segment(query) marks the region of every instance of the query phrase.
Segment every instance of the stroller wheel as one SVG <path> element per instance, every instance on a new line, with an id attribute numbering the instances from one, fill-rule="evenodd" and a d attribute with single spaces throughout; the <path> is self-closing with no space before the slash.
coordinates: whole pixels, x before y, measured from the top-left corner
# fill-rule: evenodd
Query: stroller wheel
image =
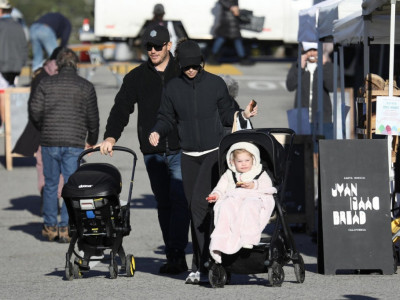
<path id="1" fill-rule="evenodd" d="M 112 279 L 116 279 L 118 275 L 118 265 L 115 259 L 115 258 L 111 260 L 111 263 L 109 267 L 110 278 Z"/>
<path id="2" fill-rule="evenodd" d="M 223 288 L 225 284 L 227 281 L 227 274 L 223 266 L 219 264 L 213 264 L 209 271 L 209 281 L 212 287 L 215 288 Z"/>
<path id="3" fill-rule="evenodd" d="M 133 277 L 135 273 L 135 260 L 133 255 L 129 254 L 126 258 L 126 271 L 127 277 Z"/>
<path id="4" fill-rule="evenodd" d="M 73 277 L 76 279 L 82 278 L 83 276 L 80 270 L 79 265 L 75 264 L 73 264 Z"/>
<path id="5" fill-rule="evenodd" d="M 294 266 L 294 270 L 297 282 L 299 283 L 303 283 L 305 279 L 305 270 L 304 261 L 301 255 L 299 253 L 298 257 L 299 257 L 297 261 L 293 263 Z"/>
<path id="6" fill-rule="evenodd" d="M 275 261 L 274 261 L 272 265 L 268 270 L 268 278 L 270 285 L 274 287 L 278 287 L 281 286 L 281 285 L 284 280 L 285 276 L 284 271 L 281 265 Z"/>
<path id="7" fill-rule="evenodd" d="M 73 272 L 73 268 L 70 262 L 68 261 L 66 262 L 65 273 L 65 279 L 71 281 L 74 279 Z"/>

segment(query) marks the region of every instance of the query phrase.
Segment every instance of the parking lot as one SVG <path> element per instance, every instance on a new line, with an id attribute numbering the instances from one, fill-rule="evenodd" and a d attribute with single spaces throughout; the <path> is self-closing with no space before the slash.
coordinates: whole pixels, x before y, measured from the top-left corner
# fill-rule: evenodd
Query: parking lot
<path id="1" fill-rule="evenodd" d="M 0 151 L 2 162 L 0 166 L 1 197 L 0 204 L 0 262 L 1 266 L 0 279 L 0 299 L 7 299 L 158 299 L 332 299 L 392 299 L 397 297 L 400 275 L 358 274 L 345 274 L 330 276 L 317 274 L 317 244 L 312 241 L 312 237 L 303 232 L 294 232 L 294 238 L 306 264 L 306 278 L 303 284 L 297 283 L 292 265 L 284 266 L 285 280 L 281 287 L 268 287 L 267 274 L 247 275 L 233 274 L 231 282 L 222 289 L 213 289 L 207 284 L 196 286 L 183 284 L 187 274 L 172 276 L 163 276 L 157 273 L 160 266 L 165 260 L 163 254 L 161 233 L 159 229 L 155 204 L 136 137 L 136 114 L 132 114 L 129 126 L 124 131 L 118 145 L 131 148 L 138 154 L 131 208 L 131 220 L 132 232 L 123 242 L 126 252 L 134 255 L 136 263 L 136 270 L 134 278 L 129 278 L 122 274 L 116 279 L 109 279 L 108 265 L 103 262 L 80 279 L 69 281 L 63 280 L 67 245 L 45 241 L 41 236 L 42 219 L 40 215 L 40 198 L 37 190 L 36 171 L 33 158 L 18 158 L 13 160 L 14 166 L 13 171 L 6 171 L 4 164 L 4 152 Z M 253 121 L 254 127 L 287 127 L 286 110 L 292 107 L 294 95 L 286 91 L 284 84 L 290 62 L 263 62 L 250 67 L 235 66 L 241 74 L 230 75 L 239 81 L 239 91 L 238 102 L 242 107 L 253 97 L 259 104 L 259 115 Z M 91 78 L 96 88 L 100 112 L 100 139 L 103 134 L 108 114 L 113 103 L 118 84 L 115 75 L 106 67 L 98 67 Z M 115 164 L 122 174 L 123 178 L 128 178 L 131 170 L 130 160 L 122 155 L 117 155 L 108 161 Z M 187 259 L 189 266 L 191 261 L 191 243 L 187 250 Z M 4 140 L 0 137 L 0 149 L 4 149 Z M 29 79 L 21 77 L 21 84 L 27 83 Z M 123 183 L 122 197 L 128 185 Z"/>

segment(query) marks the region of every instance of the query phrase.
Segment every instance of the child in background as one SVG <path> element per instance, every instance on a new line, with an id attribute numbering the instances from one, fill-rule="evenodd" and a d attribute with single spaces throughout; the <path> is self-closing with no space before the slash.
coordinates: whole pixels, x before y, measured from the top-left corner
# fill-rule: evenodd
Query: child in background
<path id="1" fill-rule="evenodd" d="M 227 154 L 227 162 L 229 169 L 223 174 L 218 183 L 207 199 L 209 203 L 216 202 L 214 209 L 214 222 L 215 228 L 211 235 L 210 252 L 212 257 L 217 263 L 221 263 L 221 253 L 229 254 L 233 254 L 237 252 L 242 248 L 252 248 L 260 242 L 261 234 L 268 222 L 275 205 L 273 194 L 277 192 L 276 188 L 272 186 L 272 182 L 270 178 L 263 168 L 260 159 L 260 153 L 258 148 L 254 144 L 247 142 L 240 142 L 232 145 Z"/>

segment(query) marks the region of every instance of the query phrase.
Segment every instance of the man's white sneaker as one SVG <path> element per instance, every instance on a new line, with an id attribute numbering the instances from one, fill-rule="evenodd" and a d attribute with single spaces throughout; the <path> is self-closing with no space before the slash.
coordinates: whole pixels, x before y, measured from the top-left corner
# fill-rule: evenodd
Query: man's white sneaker
<path id="1" fill-rule="evenodd" d="M 185 281 L 185 284 L 194 284 L 195 279 L 196 275 L 197 272 L 191 272 L 188 276 Z"/>
<path id="2" fill-rule="evenodd" d="M 203 273 L 201 273 L 198 271 L 194 272 L 191 272 L 188 276 L 185 281 L 186 284 L 198 284 L 201 282 L 208 282 L 208 278 L 207 274 Z"/>
<path id="3" fill-rule="evenodd" d="M 254 246 L 250 244 L 246 244 L 241 247 L 247 249 L 252 249 L 253 247 Z"/>

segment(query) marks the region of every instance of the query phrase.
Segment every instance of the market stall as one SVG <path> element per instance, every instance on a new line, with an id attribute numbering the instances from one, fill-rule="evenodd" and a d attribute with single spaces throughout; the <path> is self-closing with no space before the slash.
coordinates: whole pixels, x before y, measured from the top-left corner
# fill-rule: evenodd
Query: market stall
<path id="1" fill-rule="evenodd" d="M 333 42 L 333 21 L 345 17 L 361 7 L 362 0 L 328 0 L 319 3 L 309 8 L 299 12 L 299 26 L 298 39 L 299 43 L 305 41 L 318 43 L 318 64 L 322 66 L 322 57 L 323 55 L 322 46 L 324 42 Z M 337 88 L 337 83 L 338 73 L 337 69 L 338 61 L 337 49 L 334 49 L 334 58 L 333 62 L 334 70 L 334 87 L 333 110 L 334 138 L 342 137 L 345 138 L 346 134 L 342 132 L 338 133 L 338 119 L 341 120 L 340 128 L 344 128 L 341 112 L 338 117 Z M 320 79 L 318 82 L 318 97 L 319 101 L 318 106 L 318 123 L 322 125 L 323 115 L 323 102 L 322 98 L 323 88 L 322 84 L 323 75 L 322 68 L 319 68 L 318 78 Z M 344 90 L 344 81 L 341 75 L 341 98 L 343 102 L 345 97 Z M 322 126 L 318 126 L 318 134 L 322 136 Z M 300 99 L 297 100 L 298 108 L 300 105 Z M 299 50 L 299 59 L 301 55 L 300 48 Z M 343 108 L 342 104 L 339 108 Z M 339 61 L 342 62 L 343 58 Z"/>

